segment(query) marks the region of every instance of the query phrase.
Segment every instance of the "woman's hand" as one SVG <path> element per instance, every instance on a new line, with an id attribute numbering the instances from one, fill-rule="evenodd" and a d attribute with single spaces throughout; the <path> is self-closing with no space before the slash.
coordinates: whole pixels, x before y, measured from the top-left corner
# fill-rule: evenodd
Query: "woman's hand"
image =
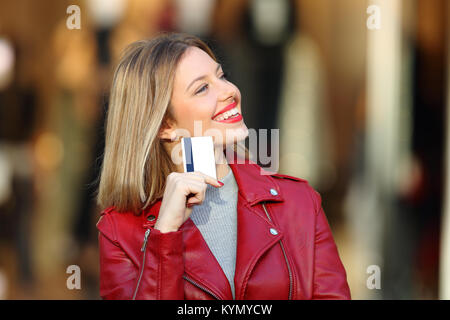
<path id="1" fill-rule="evenodd" d="M 198 171 L 193 172 L 183 173 L 173 172 L 168 175 L 164 192 L 163 198 L 155 228 L 159 230 L 163 233 L 173 231 L 177 231 L 182 224 L 187 220 L 192 212 L 192 205 L 197 204 L 201 204 L 204 200 L 207 183 L 215 187 L 221 187 L 223 184 L 211 177 Z"/>

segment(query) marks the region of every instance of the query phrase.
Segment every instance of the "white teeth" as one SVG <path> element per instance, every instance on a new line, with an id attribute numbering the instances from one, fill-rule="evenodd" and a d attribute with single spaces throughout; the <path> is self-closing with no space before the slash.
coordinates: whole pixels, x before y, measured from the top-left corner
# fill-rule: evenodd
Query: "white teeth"
<path id="1" fill-rule="evenodd" d="M 238 113 L 238 109 L 236 108 L 234 108 L 230 110 L 221 114 L 213 120 L 220 121 L 224 120 Z"/>

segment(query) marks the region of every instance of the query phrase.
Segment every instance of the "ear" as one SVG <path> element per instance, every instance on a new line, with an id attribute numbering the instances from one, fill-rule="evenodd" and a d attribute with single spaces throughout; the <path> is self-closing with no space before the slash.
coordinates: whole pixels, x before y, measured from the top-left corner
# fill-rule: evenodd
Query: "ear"
<path id="1" fill-rule="evenodd" d="M 173 122 L 173 121 L 167 119 L 167 120 L 164 121 L 159 131 L 159 138 L 162 140 L 171 141 L 175 138 L 176 134 L 175 130 L 176 128 Z"/>

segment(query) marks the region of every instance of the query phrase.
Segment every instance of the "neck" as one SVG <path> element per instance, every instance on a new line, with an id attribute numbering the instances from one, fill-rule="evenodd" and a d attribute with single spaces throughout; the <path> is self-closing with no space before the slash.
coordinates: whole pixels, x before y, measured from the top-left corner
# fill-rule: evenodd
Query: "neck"
<path id="1" fill-rule="evenodd" d="M 223 178 L 228 174 L 231 169 L 228 163 L 224 153 L 223 147 L 216 147 L 214 150 L 216 162 L 216 170 L 217 180 L 221 180 Z"/>

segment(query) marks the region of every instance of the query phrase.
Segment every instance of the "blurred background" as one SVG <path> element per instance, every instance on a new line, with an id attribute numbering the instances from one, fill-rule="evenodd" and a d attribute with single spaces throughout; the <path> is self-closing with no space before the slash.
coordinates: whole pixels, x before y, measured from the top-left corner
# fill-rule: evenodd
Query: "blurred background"
<path id="1" fill-rule="evenodd" d="M 198 35 L 213 48 L 229 77 L 241 90 L 243 114 L 247 127 L 257 129 L 280 129 L 280 146 L 279 172 L 305 178 L 319 192 L 343 262 L 354 299 L 450 299 L 450 242 L 449 193 L 447 172 L 449 137 L 449 42 L 450 0 L 108 0 L 67 1 L 59 0 L 0 0 L 0 299 L 99 299 L 99 273 L 96 223 L 101 209 L 96 207 L 93 197 L 103 150 L 104 121 L 112 72 L 122 49 L 133 41 L 154 36 L 160 31 L 182 31 Z M 81 272 L 81 289 L 69 290 L 66 285 L 69 265 L 79 265 Z"/>

